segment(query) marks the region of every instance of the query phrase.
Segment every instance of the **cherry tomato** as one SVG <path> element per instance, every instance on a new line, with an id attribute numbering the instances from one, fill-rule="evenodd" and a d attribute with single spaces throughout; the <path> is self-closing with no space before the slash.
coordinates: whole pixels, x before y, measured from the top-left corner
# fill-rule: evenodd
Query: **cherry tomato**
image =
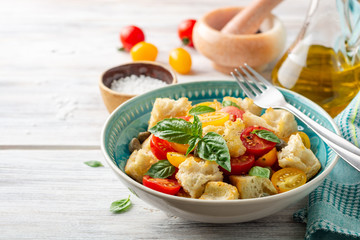
<path id="1" fill-rule="evenodd" d="M 190 157 L 191 156 L 186 156 L 183 154 L 181 154 L 177 152 L 168 152 L 167 155 L 167 160 L 174 166 L 178 168 L 181 163 L 185 161 L 188 157 Z"/>
<path id="2" fill-rule="evenodd" d="M 181 22 L 178 27 L 178 35 L 184 45 L 193 47 L 192 35 L 194 26 L 196 22 L 196 20 L 192 19 L 188 19 Z"/>
<path id="3" fill-rule="evenodd" d="M 306 148 L 310 149 L 311 147 L 310 139 L 309 138 L 307 134 L 303 132 L 300 131 L 293 134 L 299 134 L 303 143 Z"/>
<path id="4" fill-rule="evenodd" d="M 240 156 L 235 158 L 231 158 L 231 172 L 228 171 L 222 168 L 222 172 L 223 171 L 225 175 L 235 175 L 246 174 L 253 166 L 255 162 L 255 158 L 254 155 L 245 154 L 245 155 Z"/>
<path id="5" fill-rule="evenodd" d="M 208 125 L 221 126 L 228 120 L 229 120 L 229 115 L 228 113 L 220 112 L 208 112 L 210 113 L 206 113 L 198 115 L 199 118 L 202 123 L 203 128 L 204 127 Z"/>
<path id="6" fill-rule="evenodd" d="M 231 121 L 235 121 L 238 118 L 242 119 L 242 117 L 245 112 L 242 110 L 234 106 L 228 106 L 226 107 L 225 107 L 220 110 L 221 112 L 225 112 L 230 114 L 230 119 Z"/>
<path id="7" fill-rule="evenodd" d="M 177 152 L 184 154 L 186 154 L 187 150 L 189 146 L 188 144 L 180 144 L 172 142 L 169 142 L 171 147 Z"/>
<path id="8" fill-rule="evenodd" d="M 181 48 L 176 48 L 171 51 L 169 57 L 169 63 L 173 69 L 177 72 L 181 74 L 186 74 L 190 72 L 192 63 L 191 56 L 185 49 Z"/>
<path id="9" fill-rule="evenodd" d="M 181 117 L 176 117 L 182 119 L 186 121 L 189 121 L 191 118 L 191 116 L 179 116 Z"/>
<path id="10" fill-rule="evenodd" d="M 145 36 L 142 30 L 139 28 L 135 26 L 127 26 L 123 28 L 122 28 L 120 32 L 120 40 L 123 46 L 123 47 L 126 51 L 130 51 L 132 47 L 136 44 L 145 40 Z"/>
<path id="11" fill-rule="evenodd" d="M 268 152 L 276 146 L 276 143 L 263 139 L 259 137 L 255 134 L 250 132 L 254 130 L 264 130 L 271 131 L 261 126 L 250 126 L 245 129 L 241 134 L 241 139 L 243 143 L 247 150 L 247 153 L 255 155 L 255 157 L 258 157 L 263 155 Z"/>
<path id="12" fill-rule="evenodd" d="M 150 140 L 150 147 L 151 151 L 154 155 L 154 156 L 160 160 L 168 159 L 167 158 L 167 152 L 174 152 L 175 150 L 173 149 L 168 141 L 161 139 L 153 135 L 152 136 Z"/>
<path id="13" fill-rule="evenodd" d="M 155 61 L 158 53 L 157 47 L 152 44 L 144 41 L 138 43 L 134 46 L 131 48 L 130 53 L 133 60 L 134 61 Z"/>
<path id="14" fill-rule="evenodd" d="M 275 147 L 267 153 L 260 157 L 255 161 L 255 166 L 268 167 L 269 167 L 273 166 L 278 159 L 277 156 L 277 152 L 276 147 Z"/>
<path id="15" fill-rule="evenodd" d="M 175 180 L 171 179 L 153 178 L 147 175 L 146 174 L 143 178 L 143 185 L 152 189 L 166 194 L 175 195 L 180 189 L 181 185 Z"/>
<path id="16" fill-rule="evenodd" d="M 299 169 L 295 168 L 284 168 L 277 171 L 272 175 L 271 180 L 276 189 L 281 193 L 281 192 L 285 192 L 296 188 L 300 186 L 305 184 L 307 180 L 305 172 Z"/>

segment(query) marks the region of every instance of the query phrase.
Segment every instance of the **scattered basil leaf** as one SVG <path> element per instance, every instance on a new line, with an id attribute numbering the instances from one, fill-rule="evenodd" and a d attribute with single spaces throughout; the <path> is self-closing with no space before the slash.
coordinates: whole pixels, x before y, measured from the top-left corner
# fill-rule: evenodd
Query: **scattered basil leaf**
<path id="1" fill-rule="evenodd" d="M 234 106 L 240 109 L 240 107 L 235 103 L 231 101 L 225 100 L 227 101 L 223 101 L 222 104 L 223 107 Z"/>
<path id="2" fill-rule="evenodd" d="M 264 168 L 259 166 L 255 166 L 251 168 L 248 174 L 251 176 L 257 176 L 265 178 L 269 178 L 270 176 L 270 170 L 268 168 Z"/>
<path id="3" fill-rule="evenodd" d="M 228 171 L 231 172 L 230 156 L 228 147 L 227 146 L 226 142 L 222 137 L 222 136 L 214 132 L 209 132 L 199 141 L 196 150 L 199 157 L 210 161 L 215 161 L 222 167 Z"/>
<path id="4" fill-rule="evenodd" d="M 145 173 L 145 175 L 149 175 L 150 177 L 157 178 L 166 178 L 170 176 L 174 173 L 176 168 L 167 160 L 160 160 L 151 166 L 149 170 Z"/>
<path id="5" fill-rule="evenodd" d="M 281 142 L 279 138 L 272 132 L 267 130 L 262 129 L 260 130 L 254 130 L 250 133 L 256 134 L 259 137 L 268 141 L 275 142 L 275 143 L 279 143 Z"/>
<path id="6" fill-rule="evenodd" d="M 198 115 L 211 112 L 215 112 L 216 110 L 214 108 L 207 106 L 200 105 L 200 106 L 195 107 L 190 110 L 189 113 L 191 115 Z"/>
<path id="7" fill-rule="evenodd" d="M 195 115 L 194 118 L 194 120 L 192 124 L 192 134 L 197 137 L 200 137 L 201 139 L 203 131 L 202 130 L 202 124 L 198 116 Z"/>
<path id="8" fill-rule="evenodd" d="M 165 119 L 157 123 L 156 125 L 149 129 L 149 131 L 155 135 L 155 136 L 168 141 L 177 143 L 182 144 L 187 144 L 190 139 L 193 138 L 192 127 L 192 123 L 178 118 L 172 118 L 170 119 Z"/>
<path id="9" fill-rule="evenodd" d="M 193 137 L 195 138 L 190 139 L 189 144 L 188 142 L 189 146 L 186 152 L 186 156 L 192 151 L 194 150 L 198 143 L 201 139 L 202 138 L 197 137 Z"/>
<path id="10" fill-rule="evenodd" d="M 123 199 L 116 201 L 112 202 L 111 206 L 110 207 L 110 211 L 114 213 L 120 213 L 126 211 L 131 206 L 130 195 L 129 196 L 129 197 L 125 199 Z"/>
<path id="11" fill-rule="evenodd" d="M 103 167 L 103 164 L 101 162 L 97 161 L 87 161 L 83 163 L 91 167 Z"/>

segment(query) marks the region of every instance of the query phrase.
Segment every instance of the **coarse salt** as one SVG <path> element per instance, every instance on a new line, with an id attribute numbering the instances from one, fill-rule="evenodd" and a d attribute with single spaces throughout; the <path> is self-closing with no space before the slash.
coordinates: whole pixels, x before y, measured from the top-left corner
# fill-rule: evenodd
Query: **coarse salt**
<path id="1" fill-rule="evenodd" d="M 111 89 L 117 92 L 136 95 L 144 93 L 148 91 L 156 89 L 167 85 L 165 82 L 158 79 L 143 75 L 138 76 L 136 75 L 133 75 L 122 78 L 113 81 L 111 85 Z"/>

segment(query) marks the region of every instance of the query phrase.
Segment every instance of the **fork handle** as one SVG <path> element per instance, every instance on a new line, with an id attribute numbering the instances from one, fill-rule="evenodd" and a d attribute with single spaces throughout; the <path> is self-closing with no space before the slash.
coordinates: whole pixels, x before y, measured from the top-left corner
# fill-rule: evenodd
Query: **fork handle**
<path id="1" fill-rule="evenodd" d="M 292 113 L 302 121 L 310 128 L 330 147 L 342 158 L 359 171 L 360 171 L 360 149 L 351 143 L 335 133 L 322 126 L 304 114 L 299 110 L 293 106 L 287 103 L 286 105 L 279 107 L 287 110 Z"/>

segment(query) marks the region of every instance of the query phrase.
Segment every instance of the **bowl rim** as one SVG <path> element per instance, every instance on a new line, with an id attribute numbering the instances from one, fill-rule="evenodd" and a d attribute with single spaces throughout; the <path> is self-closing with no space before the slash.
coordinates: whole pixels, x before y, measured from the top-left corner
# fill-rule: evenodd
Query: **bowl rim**
<path id="1" fill-rule="evenodd" d="M 134 94 L 131 94 L 121 93 L 111 89 L 104 84 L 104 77 L 106 73 L 116 68 L 127 65 L 140 64 L 150 65 L 162 67 L 162 68 L 170 73 L 172 77 L 172 82 L 169 84 L 166 85 L 173 85 L 177 83 L 178 82 L 177 77 L 177 76 L 173 70 L 168 67 L 164 64 L 158 62 L 150 61 L 133 61 L 131 62 L 127 62 L 110 68 L 103 72 L 98 82 L 100 88 L 114 95 L 122 96 L 131 98 L 139 95 Z"/>
<path id="2" fill-rule="evenodd" d="M 265 203 L 274 200 L 279 200 L 285 198 L 291 198 L 310 187 L 320 183 L 330 173 L 340 158 L 336 153 L 334 159 L 323 172 L 311 179 L 311 181 L 297 188 L 287 192 L 282 193 L 259 198 L 226 200 L 209 200 L 190 198 L 170 195 L 156 191 L 147 187 L 133 179 L 124 172 L 120 170 L 118 166 L 113 162 L 105 149 L 105 135 L 106 129 L 109 123 L 115 115 L 116 113 L 123 105 L 136 100 L 146 94 L 152 94 L 160 89 L 180 87 L 184 85 L 188 85 L 197 84 L 197 81 L 193 81 L 174 85 L 170 85 L 141 94 L 124 102 L 115 109 L 108 117 L 103 126 L 101 133 L 101 150 L 107 163 L 111 168 L 121 179 L 131 185 L 135 185 L 135 187 L 139 188 L 145 192 L 160 198 L 166 199 L 170 201 L 177 201 L 194 204 L 207 205 L 216 205 L 220 204 L 237 205 L 240 203 L 248 204 L 257 203 Z M 339 135 L 341 134 L 339 129 L 329 114 L 317 104 L 311 100 L 295 92 L 280 87 L 276 87 L 295 96 L 297 97 L 305 99 L 313 104 L 317 108 L 317 112 L 323 115 L 330 122 L 331 126 L 335 129 L 335 133 Z M 212 83 L 217 82 L 221 83 L 228 82 L 235 82 L 230 80 L 212 80 L 210 81 L 202 81 L 200 82 L 206 84 L 206 82 Z"/>

